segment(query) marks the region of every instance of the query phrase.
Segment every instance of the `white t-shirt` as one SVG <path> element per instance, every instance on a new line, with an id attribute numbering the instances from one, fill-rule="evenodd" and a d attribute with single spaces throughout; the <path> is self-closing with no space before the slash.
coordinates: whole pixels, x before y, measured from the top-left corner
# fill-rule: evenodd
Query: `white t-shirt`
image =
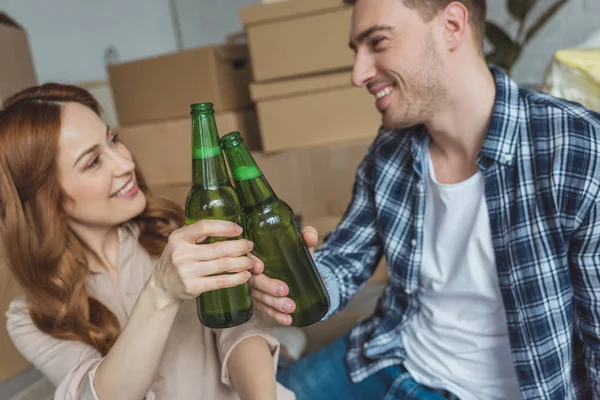
<path id="1" fill-rule="evenodd" d="M 404 365 L 417 382 L 432 387 L 448 390 L 463 400 L 515 400 L 522 399 L 510 351 L 505 312 L 498 283 L 487 207 L 484 194 L 484 182 L 481 171 L 458 184 L 441 184 L 436 180 L 431 159 L 427 153 L 428 168 L 425 173 L 426 189 L 426 201 L 424 221 L 423 258 L 420 273 L 420 287 L 417 293 L 419 308 L 406 324 L 403 333 L 403 341 L 408 357 Z"/>

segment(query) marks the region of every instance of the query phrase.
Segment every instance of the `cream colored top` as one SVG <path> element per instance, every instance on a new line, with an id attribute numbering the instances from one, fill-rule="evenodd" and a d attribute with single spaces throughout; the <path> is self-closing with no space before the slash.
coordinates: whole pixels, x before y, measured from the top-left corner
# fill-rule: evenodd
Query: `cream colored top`
<path id="1" fill-rule="evenodd" d="M 279 351 L 279 345 L 276 339 L 269 331 L 268 325 L 256 315 L 248 322 L 237 327 L 220 330 L 212 330 L 203 326 L 198 320 L 194 299 L 183 303 L 174 321 L 155 380 L 146 397 L 147 400 L 195 400 L 202 399 L 219 400 L 240 399 L 231 386 L 226 365 L 232 350 L 242 339 L 252 336 L 261 336 L 268 342 L 272 352 L 275 368 Z M 25 297 L 18 297 L 11 302 L 7 314 L 7 330 L 17 349 L 56 386 L 55 400 L 99 400 L 93 385 L 94 374 L 103 357 L 95 348 L 82 342 L 57 339 L 38 330 L 30 317 Z M 119 229 L 119 239 L 120 243 L 118 288 L 114 286 L 108 274 L 100 272 L 92 272 L 88 279 L 88 294 L 102 302 L 117 316 L 122 328 L 126 324 L 135 302 L 151 273 L 158 258 L 151 256 L 138 242 L 139 229 L 133 224 L 126 224 Z M 278 384 L 278 399 L 296 399 L 292 392 Z"/>

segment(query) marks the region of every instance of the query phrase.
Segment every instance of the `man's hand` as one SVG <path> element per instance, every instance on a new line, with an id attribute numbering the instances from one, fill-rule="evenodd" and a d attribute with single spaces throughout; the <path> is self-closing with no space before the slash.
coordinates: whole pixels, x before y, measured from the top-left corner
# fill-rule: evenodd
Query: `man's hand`
<path id="1" fill-rule="evenodd" d="M 294 311 L 296 306 L 294 302 L 288 298 L 289 288 L 285 282 L 270 278 L 263 274 L 264 268 L 264 264 L 256 258 L 257 262 L 255 262 L 254 267 L 250 270 L 253 274 L 250 280 L 252 287 L 252 295 L 258 308 L 277 321 L 280 325 L 289 326 L 292 322 L 292 318 L 289 314 Z M 303 237 L 312 255 L 318 242 L 318 234 L 315 228 L 309 227 L 305 227 L 302 231 Z"/>

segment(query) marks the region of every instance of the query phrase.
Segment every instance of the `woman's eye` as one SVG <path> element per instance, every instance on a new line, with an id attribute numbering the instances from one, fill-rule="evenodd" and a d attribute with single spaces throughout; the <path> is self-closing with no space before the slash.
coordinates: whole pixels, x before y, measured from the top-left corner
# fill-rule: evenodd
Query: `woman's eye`
<path id="1" fill-rule="evenodd" d="M 86 169 L 92 169 L 98 167 L 100 163 L 99 156 L 96 156 L 86 167 Z"/>
<path id="2" fill-rule="evenodd" d="M 116 132 L 110 140 L 110 143 L 113 144 L 119 142 L 118 136 L 120 135 L 117 133 Z"/>

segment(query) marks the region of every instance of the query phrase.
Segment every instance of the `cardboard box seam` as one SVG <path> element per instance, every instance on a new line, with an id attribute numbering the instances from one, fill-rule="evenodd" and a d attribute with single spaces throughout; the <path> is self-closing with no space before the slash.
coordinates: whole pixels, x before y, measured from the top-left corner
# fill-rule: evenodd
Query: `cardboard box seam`
<path id="1" fill-rule="evenodd" d="M 264 103 L 298 97 L 299 96 L 308 96 L 316 94 L 321 93 L 332 91 L 344 88 L 347 88 L 351 85 L 345 84 L 347 85 L 339 85 L 331 86 L 321 89 L 314 89 L 281 94 L 268 97 L 260 97 L 256 98 L 252 95 L 252 100 L 257 104 Z"/>

